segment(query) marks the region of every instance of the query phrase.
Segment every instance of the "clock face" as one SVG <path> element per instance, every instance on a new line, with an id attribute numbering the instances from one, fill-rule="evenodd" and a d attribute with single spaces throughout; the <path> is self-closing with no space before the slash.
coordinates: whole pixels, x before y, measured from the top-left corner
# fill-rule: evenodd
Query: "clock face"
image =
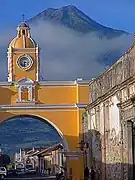
<path id="1" fill-rule="evenodd" d="M 30 69 L 33 63 L 33 61 L 30 57 L 24 56 L 20 58 L 19 57 L 18 63 L 19 67 L 25 70 L 26 70 Z"/>

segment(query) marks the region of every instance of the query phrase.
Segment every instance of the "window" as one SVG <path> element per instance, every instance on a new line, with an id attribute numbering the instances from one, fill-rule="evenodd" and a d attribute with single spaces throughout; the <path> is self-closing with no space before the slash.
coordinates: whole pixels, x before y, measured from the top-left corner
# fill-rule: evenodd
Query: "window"
<path id="1" fill-rule="evenodd" d="M 22 34 L 25 35 L 25 30 L 22 30 Z"/>
<path id="2" fill-rule="evenodd" d="M 26 101 L 30 100 L 29 97 L 29 92 L 27 87 L 23 87 L 25 88 L 21 88 L 21 97 L 22 101 Z"/>
<path id="3" fill-rule="evenodd" d="M 35 102 L 35 86 L 32 80 L 28 79 L 29 78 L 25 78 L 19 81 L 18 82 L 17 86 L 18 90 L 18 97 L 17 102 Z"/>

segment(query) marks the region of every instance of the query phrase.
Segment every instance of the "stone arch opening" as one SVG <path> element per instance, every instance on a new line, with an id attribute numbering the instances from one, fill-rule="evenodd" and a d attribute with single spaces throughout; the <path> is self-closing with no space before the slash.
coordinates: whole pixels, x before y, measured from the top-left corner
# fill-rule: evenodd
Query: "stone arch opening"
<path id="1" fill-rule="evenodd" d="M 30 164 L 33 169 L 35 171 L 40 173 L 48 168 L 51 168 L 51 172 L 52 174 L 56 174 L 57 170 L 62 167 L 63 167 L 67 168 L 68 164 L 67 163 L 67 157 L 64 155 L 67 150 L 68 152 L 68 145 L 64 136 L 60 129 L 54 123 L 47 119 L 47 118 L 31 114 L 12 114 L 12 115 L 5 117 L 0 123 L 0 127 L 4 127 L 5 124 L 8 124 L 8 127 L 14 123 L 17 122 L 21 122 L 20 130 L 23 130 L 23 134 L 22 132 L 17 130 L 18 128 L 18 124 L 9 129 L 9 131 L 3 131 L 6 135 L 4 141 L 4 136 L 2 136 L 2 132 L 1 130 L 0 135 L 2 139 L 0 139 L 0 149 L 2 149 L 2 154 L 10 155 L 9 156 L 11 161 L 10 162 L 13 166 L 17 168 L 19 164 L 23 164 L 23 168 L 24 167 L 28 164 Z M 25 133 L 26 128 L 25 130 L 24 126 L 28 126 L 26 127 L 29 131 L 32 124 L 28 122 L 33 119 L 35 123 L 36 125 L 32 130 L 32 134 Z M 45 131 L 44 136 L 38 137 L 39 134 L 37 133 L 36 128 L 39 128 L 39 132 L 41 130 L 43 136 L 43 131 L 45 129 L 40 127 L 46 126 L 46 125 L 50 126 L 50 127 L 50 131 L 47 127 L 48 131 Z M 52 128 L 53 129 L 53 133 L 49 133 Z M 39 123 L 41 123 L 41 126 L 38 126 Z M 1 160 L 0 165 L 3 165 Z M 36 135 L 37 136 L 36 142 L 35 140 Z M 47 174 L 48 174 L 46 170 L 45 172 Z M 23 135 L 25 134 L 25 138 Z M 19 138 L 16 136 L 20 136 Z M 9 124 L 7 123 L 10 122 Z M 49 135 L 46 134 L 48 133 Z M 54 141 L 51 140 L 53 139 Z M 25 142 L 27 141 L 28 143 Z"/>
<path id="2" fill-rule="evenodd" d="M 67 142 L 61 130 L 52 122 L 46 118 L 39 116 L 31 114 L 19 114 L 21 115 L 16 115 L 9 117 L 8 118 L 1 121 L 0 125 L 1 125 L 5 122 L 19 118 L 32 118 L 36 120 L 38 120 L 44 123 L 45 124 L 49 125 L 56 133 L 60 137 L 62 145 L 63 145 L 64 151 L 67 151 L 68 153 L 69 150 Z"/>

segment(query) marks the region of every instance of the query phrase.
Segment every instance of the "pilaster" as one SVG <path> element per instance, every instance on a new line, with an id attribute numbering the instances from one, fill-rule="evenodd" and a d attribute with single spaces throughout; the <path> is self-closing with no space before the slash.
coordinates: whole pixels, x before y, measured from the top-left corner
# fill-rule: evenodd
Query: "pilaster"
<path id="1" fill-rule="evenodd" d="M 106 180 L 106 147 L 105 132 L 106 129 L 105 124 L 105 103 L 103 103 L 103 115 L 104 123 L 103 124 L 104 128 L 104 132 L 102 136 L 102 146 L 101 144 L 102 148 L 102 180 Z"/>
<path id="2" fill-rule="evenodd" d="M 133 122 L 132 121 L 128 121 L 127 124 L 127 129 L 128 133 L 127 131 L 128 135 L 128 180 L 132 180 L 133 176 Z"/>

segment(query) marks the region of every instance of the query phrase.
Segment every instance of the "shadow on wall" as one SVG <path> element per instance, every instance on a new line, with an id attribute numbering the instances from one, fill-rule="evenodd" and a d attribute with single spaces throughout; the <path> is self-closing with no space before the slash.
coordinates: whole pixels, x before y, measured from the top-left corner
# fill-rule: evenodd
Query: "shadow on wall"
<path id="1" fill-rule="evenodd" d="M 101 143 L 101 136 L 99 132 L 95 130 L 91 130 L 84 136 L 88 137 L 89 143 L 89 153 L 91 161 L 91 166 L 93 166 L 97 169 L 101 167 L 102 159 Z"/>
<path id="2" fill-rule="evenodd" d="M 128 180 L 133 180 L 135 177 L 135 175 L 133 171 L 133 165 L 126 163 L 121 163 L 124 162 L 128 162 L 128 151 L 127 147 L 120 139 L 120 134 L 116 136 L 115 130 L 113 128 L 111 131 L 109 130 L 105 132 L 105 136 L 101 135 L 99 131 L 94 130 L 90 130 L 89 132 L 84 135 L 85 140 L 88 140 L 89 146 L 85 155 L 87 160 L 87 165 L 90 169 L 92 165 L 93 166 L 96 172 L 96 178 L 100 180 L 123 180 L 121 179 Z"/>
<path id="3" fill-rule="evenodd" d="M 7 105 L 11 104 L 11 102 L 12 98 L 10 98 L 16 94 L 18 93 L 12 90 L 7 88 L 1 87 L 0 90 L 1 97 L 0 100 L 0 104 Z"/>
<path id="4" fill-rule="evenodd" d="M 130 164 L 118 163 L 106 164 L 108 163 L 101 163 L 101 167 L 98 169 L 96 169 L 93 165 L 93 167 L 95 171 L 95 179 L 93 180 L 134 180 L 135 178 L 135 176 L 134 172 L 129 170 L 129 169 L 133 169 L 134 166 Z M 107 170 L 110 169 L 110 171 Z"/>

